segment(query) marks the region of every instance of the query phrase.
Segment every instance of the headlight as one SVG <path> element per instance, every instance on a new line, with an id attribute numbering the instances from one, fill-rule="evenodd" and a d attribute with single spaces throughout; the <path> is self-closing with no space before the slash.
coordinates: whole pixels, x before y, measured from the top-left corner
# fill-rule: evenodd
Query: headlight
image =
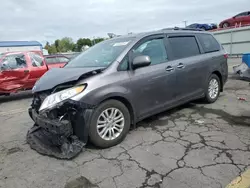
<path id="1" fill-rule="evenodd" d="M 84 84 L 83 86 L 73 87 L 75 88 L 66 89 L 61 91 L 48 96 L 49 97 L 46 97 L 41 106 L 39 110 L 39 111 L 43 110 L 47 108 L 51 108 L 52 107 L 60 102 L 64 101 L 65 100 L 73 97 L 77 95 L 83 91 L 86 87 Z"/>

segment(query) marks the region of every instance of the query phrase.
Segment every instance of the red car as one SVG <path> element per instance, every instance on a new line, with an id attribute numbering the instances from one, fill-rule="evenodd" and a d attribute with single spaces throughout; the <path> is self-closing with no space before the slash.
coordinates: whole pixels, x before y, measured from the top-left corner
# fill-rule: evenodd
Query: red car
<path id="1" fill-rule="evenodd" d="M 32 88 L 37 80 L 48 70 L 48 66 L 46 64 L 41 51 L 32 51 L 28 52 L 11 52 L 0 54 L 0 95 L 8 95 L 8 94 L 17 92 L 21 90 L 27 90 L 32 89 Z"/>
<path id="2" fill-rule="evenodd" d="M 250 11 L 245 11 L 247 12 L 243 12 L 233 17 L 223 21 L 219 24 L 220 28 L 224 28 L 233 27 L 237 24 L 238 25 L 244 26 L 245 25 L 249 25 L 250 23 Z"/>
<path id="3" fill-rule="evenodd" d="M 58 55 L 48 55 L 44 56 L 45 58 L 46 64 L 47 64 L 49 68 L 62 67 L 69 61 L 69 58 L 65 57 L 67 56 L 56 54 Z"/>

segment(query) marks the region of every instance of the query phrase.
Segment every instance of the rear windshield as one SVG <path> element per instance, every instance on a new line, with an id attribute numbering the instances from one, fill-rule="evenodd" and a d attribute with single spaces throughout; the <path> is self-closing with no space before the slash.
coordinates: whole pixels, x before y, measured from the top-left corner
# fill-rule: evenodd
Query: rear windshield
<path id="1" fill-rule="evenodd" d="M 104 41 L 95 45 L 87 50 L 83 52 L 75 58 L 70 61 L 65 67 L 103 67 L 105 68 L 109 66 L 123 51 L 131 42 L 134 38 L 130 37 L 126 38 L 117 38 Z"/>

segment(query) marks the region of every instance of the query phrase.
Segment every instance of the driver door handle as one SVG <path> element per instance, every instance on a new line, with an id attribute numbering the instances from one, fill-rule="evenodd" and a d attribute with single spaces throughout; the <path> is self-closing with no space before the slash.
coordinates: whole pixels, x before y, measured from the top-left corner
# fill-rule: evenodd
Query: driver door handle
<path id="1" fill-rule="evenodd" d="M 183 63 L 179 63 L 177 66 L 178 69 L 180 69 L 184 68 L 184 64 Z"/>
<path id="2" fill-rule="evenodd" d="M 24 73 L 29 73 L 29 70 L 24 70 Z"/>

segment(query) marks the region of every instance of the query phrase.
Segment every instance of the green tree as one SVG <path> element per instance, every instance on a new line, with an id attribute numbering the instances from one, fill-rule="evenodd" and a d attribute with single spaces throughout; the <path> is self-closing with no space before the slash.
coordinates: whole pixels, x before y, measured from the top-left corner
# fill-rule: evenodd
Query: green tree
<path id="1" fill-rule="evenodd" d="M 72 50 L 73 52 L 77 52 L 77 44 L 73 43 L 73 47 Z"/>
<path id="2" fill-rule="evenodd" d="M 55 44 L 52 45 L 47 48 L 49 49 L 47 49 L 49 54 L 56 54 L 57 53 L 57 49 L 55 45 Z"/>
<path id="3" fill-rule="evenodd" d="M 58 38 L 57 40 L 55 40 L 54 44 L 57 50 L 60 51 L 58 49 L 60 41 Z"/>
<path id="4" fill-rule="evenodd" d="M 94 45 L 105 40 L 104 38 L 96 38 L 92 40 L 92 44 Z"/>
<path id="5" fill-rule="evenodd" d="M 62 38 L 60 41 L 59 39 L 57 50 L 59 52 L 68 52 L 73 51 L 74 47 L 74 43 L 72 38 L 68 37 L 66 37 Z M 56 41 L 55 44 L 56 46 Z"/>
<path id="6" fill-rule="evenodd" d="M 46 44 L 44 48 L 47 50 L 49 50 L 50 46 L 49 42 L 46 42 Z"/>
<path id="7" fill-rule="evenodd" d="M 86 46 L 91 46 L 91 40 L 88 38 L 79 38 L 76 43 L 76 49 L 78 52 L 82 51 L 82 47 L 88 45 Z"/>

